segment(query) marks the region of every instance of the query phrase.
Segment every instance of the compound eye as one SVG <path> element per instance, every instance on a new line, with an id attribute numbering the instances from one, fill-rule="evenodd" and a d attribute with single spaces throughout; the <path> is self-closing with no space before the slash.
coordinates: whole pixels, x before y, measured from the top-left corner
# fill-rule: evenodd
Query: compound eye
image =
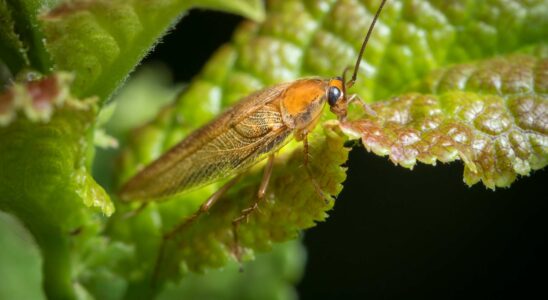
<path id="1" fill-rule="evenodd" d="M 328 94 L 327 96 L 329 105 L 332 106 L 334 106 L 341 95 L 341 93 L 340 89 L 335 86 L 330 86 L 328 90 Z"/>

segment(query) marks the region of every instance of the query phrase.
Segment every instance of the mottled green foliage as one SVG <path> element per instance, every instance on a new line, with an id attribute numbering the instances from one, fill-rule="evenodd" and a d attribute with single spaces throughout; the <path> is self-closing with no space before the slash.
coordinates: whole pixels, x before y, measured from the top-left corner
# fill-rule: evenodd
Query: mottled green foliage
<path id="1" fill-rule="evenodd" d="M 45 294 L 51 298 L 85 298 L 110 299 L 182 296 L 193 298 L 232 294 L 237 287 L 245 298 L 294 297 L 292 286 L 302 269 L 302 251 L 290 245 L 279 248 L 270 256 L 258 255 L 258 262 L 243 265 L 249 273 L 238 275 L 231 220 L 252 203 L 264 164 L 258 164 L 205 216 L 167 242 L 165 259 L 160 262 L 154 288 L 150 285 L 163 234 L 194 211 L 221 183 L 153 204 L 129 219 L 126 214 L 140 205 L 117 204 L 117 213 L 107 220 L 113 208 L 107 195 L 87 172 L 94 157 L 94 137 L 104 146 L 112 140 L 99 129 L 113 106 L 101 107 L 155 43 L 190 7 L 199 6 L 240 13 L 263 23 L 244 22 L 229 43 L 221 48 L 172 105 L 162 109 L 152 121 L 126 137 L 128 129 L 143 119 L 134 110 L 158 111 L 152 100 L 134 107 L 121 104 L 107 128 L 125 144 L 118 165 L 100 155 L 98 165 L 109 165 L 109 176 L 101 176 L 105 186 L 113 188 L 197 128 L 242 97 L 265 86 L 305 76 L 334 76 L 353 63 L 378 1 L 293 0 L 268 2 L 268 15 L 262 14 L 262 1 L 178 0 L 125 1 L 117 0 L 37 1 L 0 0 L 0 69 L 2 83 L 16 81 L 0 94 L 0 209 L 18 217 L 32 235 L 41 251 Z M 487 187 L 508 186 L 515 178 L 547 165 L 546 38 L 548 34 L 548 4 L 545 0 L 507 1 L 390 0 L 375 30 L 358 74 L 359 79 L 352 91 L 368 102 L 387 100 L 373 105 L 376 116 L 364 115 L 359 106 L 352 106 L 350 121 L 340 128 L 328 111 L 311 136 L 310 166 L 315 179 L 326 194 L 338 195 L 343 183 L 348 149 L 342 146 L 347 139 L 361 138 L 368 149 L 408 168 L 418 161 L 429 163 L 462 159 L 465 164 L 465 180 L 469 185 L 481 180 Z M 324 219 L 334 200 L 326 202 L 317 194 L 303 165 L 302 145 L 293 141 L 279 153 L 267 197 L 238 231 L 244 260 L 298 235 L 298 231 Z M 148 85 L 135 81 L 136 93 L 151 99 L 168 98 L 179 90 L 150 80 Z M 229 265 L 225 272 L 215 271 L 204 277 L 189 273 Z M 184 277 L 181 287 L 167 282 Z M 301 258 L 289 264 L 293 255 Z"/>

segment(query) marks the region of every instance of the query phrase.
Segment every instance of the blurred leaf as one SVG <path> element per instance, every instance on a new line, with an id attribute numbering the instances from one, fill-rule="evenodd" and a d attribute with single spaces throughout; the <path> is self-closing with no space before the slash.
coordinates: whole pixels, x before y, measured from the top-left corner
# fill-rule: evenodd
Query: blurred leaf
<path id="1" fill-rule="evenodd" d="M 6 65 L 0 60 L 0 93 L 2 93 L 10 84 L 12 79 L 12 75 L 10 71 Z"/>
<path id="2" fill-rule="evenodd" d="M 76 96 L 82 97 L 99 96 L 101 102 L 106 100 L 123 82 L 131 71 L 185 11 L 194 6 L 200 6 L 201 1 L 166 0 L 141 1 L 103 0 L 94 1 L 78 0 L 63 3 L 41 17 L 45 31 L 48 50 L 52 53 L 57 69 L 76 72 L 76 79 L 73 90 Z M 258 0 L 215 1 L 205 0 L 205 6 L 237 12 L 255 17 L 261 16 L 261 7 Z"/>
<path id="3" fill-rule="evenodd" d="M 170 103 L 172 103 L 183 88 L 182 84 L 174 84 L 171 73 L 166 66 L 158 64 L 149 65 L 141 67 L 131 78 L 128 82 L 119 92 L 111 103 L 116 105 L 115 109 L 109 113 L 113 114 L 105 124 L 107 130 L 111 133 L 120 138 L 124 138 L 130 130 L 154 118 L 163 107 Z M 103 114 L 105 109 L 100 112 Z"/>
<path id="4" fill-rule="evenodd" d="M 0 282 L 0 299 L 24 299 L 28 300 L 45 299 L 41 286 L 42 277 L 40 271 L 41 258 L 36 246 L 32 241 L 30 236 L 16 219 L 7 214 L 0 212 L 0 246 L 0 267 L 0 276 L 2 279 Z"/>
<path id="5" fill-rule="evenodd" d="M 19 36 L 23 45 L 20 49 L 20 51 L 25 51 L 25 53 L 28 58 L 30 67 L 42 73 L 51 73 L 53 65 L 49 54 L 46 50 L 44 42 L 45 41 L 42 29 L 37 19 L 37 16 L 41 9 L 48 7 L 50 1 L 44 0 L 5 0 L 11 9 L 11 13 L 15 23 L 15 29 Z"/>
<path id="6" fill-rule="evenodd" d="M 6 1 L 1 1 L 0 6 L 0 60 L 4 62 L 12 73 L 17 72 L 28 64 L 28 59 L 24 51 L 24 47 L 15 30 L 15 26 L 11 11 Z"/>
<path id="7" fill-rule="evenodd" d="M 250 19 L 257 22 L 261 22 L 265 17 L 264 5 L 263 0 L 239 0 L 235 1 L 215 0 L 187 0 L 189 6 L 216 10 L 228 12 L 240 15 Z"/>
<path id="8" fill-rule="evenodd" d="M 52 71 L 52 64 L 51 59 L 45 48 L 42 27 L 38 24 L 37 15 L 41 9 L 47 7 L 50 1 L 38 0 L 5 0 L 0 3 L 0 41 L 2 45 L 0 48 L 0 60 L 3 60 L 10 68 L 12 74 L 17 74 L 25 68 L 30 68 L 43 73 L 48 73 Z"/>
<path id="9" fill-rule="evenodd" d="M 97 142 L 97 131 L 105 131 L 108 137 L 112 136 L 120 144 L 124 144 L 128 131 L 136 126 L 152 119 L 162 107 L 169 103 L 171 103 L 182 88 L 182 85 L 173 83 L 170 72 L 165 66 L 157 64 L 141 66 L 138 71 L 133 75 L 117 94 L 115 99 L 103 106 L 97 120 L 96 127 L 96 144 Z M 94 178 L 108 191 L 113 189 L 113 178 L 117 164 L 116 158 L 119 156 L 119 149 L 108 149 L 98 149 L 94 160 L 93 171 Z"/>
<path id="10" fill-rule="evenodd" d="M 159 295 L 158 299 L 211 299 L 243 300 L 264 299 L 298 299 L 297 294 L 293 285 L 301 277 L 304 266 L 305 250 L 298 240 L 280 244 L 274 246 L 272 252 L 258 255 L 256 260 L 243 264 L 243 272 L 239 272 L 240 266 L 234 262 L 229 263 L 225 268 L 218 270 L 212 270 L 204 274 L 191 274 L 177 285 L 170 285 Z"/>
<path id="11" fill-rule="evenodd" d="M 434 165 L 437 161 L 448 162 L 460 159 L 465 163 L 464 181 L 471 186 L 480 180 L 489 188 L 509 186 L 520 175 L 529 175 L 531 171 L 543 168 L 548 162 L 548 88 L 548 60 L 522 55 L 514 55 L 471 64 L 458 65 L 436 72 L 425 81 L 422 89 L 425 93 L 410 93 L 399 96 L 390 101 L 375 104 L 371 107 L 378 114 L 342 124 L 347 133 L 360 137 L 365 147 L 378 155 L 389 155 L 390 161 L 411 169 L 418 161 Z"/>
<path id="12" fill-rule="evenodd" d="M 90 148 L 92 123 L 96 113 L 93 101 L 75 101 L 69 93 L 70 76 L 60 73 L 31 82 L 15 84 L 0 95 L 0 103 L 10 111 L 15 111 L 12 118 L 0 127 L 0 205 L 0 209 L 18 217 L 33 236 L 40 248 L 44 260 L 43 269 L 46 294 L 51 298 L 73 298 L 75 295 L 73 278 L 74 272 L 71 260 L 70 242 L 97 230 L 87 207 L 92 207 L 108 215 L 112 214 L 114 209 L 108 196 L 101 187 L 96 184 L 87 171 L 87 160 Z"/>

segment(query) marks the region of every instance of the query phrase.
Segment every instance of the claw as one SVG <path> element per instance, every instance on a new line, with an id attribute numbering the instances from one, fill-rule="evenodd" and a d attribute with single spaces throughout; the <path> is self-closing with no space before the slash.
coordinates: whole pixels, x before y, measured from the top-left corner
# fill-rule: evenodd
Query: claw
<path id="1" fill-rule="evenodd" d="M 242 269 L 241 260 L 241 248 L 239 243 L 239 239 L 237 231 L 238 231 L 239 223 L 238 221 L 234 220 L 232 223 L 232 229 L 234 241 L 234 243 L 232 251 L 234 256 L 240 265 L 241 270 Z"/>
<path id="2" fill-rule="evenodd" d="M 259 214 L 264 215 L 264 213 L 257 204 L 257 207 L 255 209 Z"/>

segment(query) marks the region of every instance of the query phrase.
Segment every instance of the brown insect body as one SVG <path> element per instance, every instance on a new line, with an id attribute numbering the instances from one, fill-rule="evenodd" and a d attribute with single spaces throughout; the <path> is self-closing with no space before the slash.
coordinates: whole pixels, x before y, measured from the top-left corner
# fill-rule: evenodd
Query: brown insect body
<path id="1" fill-rule="evenodd" d="M 314 78 L 307 78 L 280 84 L 261 90 L 246 97 L 205 126 L 195 131 L 165 154 L 139 172 L 122 187 L 119 195 L 122 200 L 141 200 L 146 205 L 146 200 L 154 200 L 192 189 L 242 172 L 264 158 L 268 159 L 255 201 L 232 221 L 236 258 L 240 259 L 238 236 L 238 225 L 257 209 L 260 201 L 264 197 L 272 172 L 275 153 L 291 139 L 291 133 L 297 141 L 303 141 L 304 151 L 304 164 L 315 190 L 324 200 L 328 201 L 320 188 L 307 164 L 308 158 L 308 147 L 307 136 L 317 125 L 326 102 L 341 123 L 345 121 L 349 103 L 360 99 L 355 96 L 346 97 L 346 89 L 351 87 L 356 80 L 360 62 L 373 28 L 386 1 L 382 0 L 364 40 L 357 59 L 351 79 L 347 83 L 344 78 L 337 77 L 329 80 Z M 153 276 L 155 279 L 163 259 L 165 243 L 211 208 L 237 181 L 240 176 L 235 176 L 204 202 L 196 212 L 164 234 L 157 259 Z"/>
<path id="2" fill-rule="evenodd" d="M 327 80 L 316 78 L 306 78 L 291 82 L 279 84 L 259 91 L 246 97 L 205 126 L 194 132 L 158 159 L 141 171 L 123 186 L 119 196 L 124 200 L 153 200 L 196 188 L 241 172 L 283 147 L 289 141 L 292 132 L 296 140 L 302 140 L 318 123 L 324 106 L 327 100 L 330 86 L 342 87 L 342 79 Z"/>

